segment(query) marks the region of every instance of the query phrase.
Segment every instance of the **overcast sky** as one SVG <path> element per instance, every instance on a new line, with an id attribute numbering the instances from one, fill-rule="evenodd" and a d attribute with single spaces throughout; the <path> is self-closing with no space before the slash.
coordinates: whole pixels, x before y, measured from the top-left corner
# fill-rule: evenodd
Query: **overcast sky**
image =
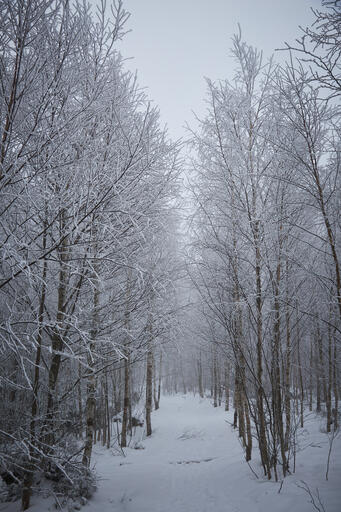
<path id="1" fill-rule="evenodd" d="M 276 48 L 283 47 L 283 41 L 293 42 L 299 34 L 298 25 L 308 26 L 312 19 L 311 7 L 320 7 L 320 0 L 124 0 L 124 6 L 131 14 L 127 27 L 131 30 L 118 47 L 125 58 L 132 57 L 126 64 L 129 69 L 138 71 L 139 84 L 147 88 L 148 95 L 160 108 L 162 121 L 168 125 L 170 134 L 175 138 L 186 134 L 183 127 L 186 121 L 194 125 L 193 110 L 201 116 L 205 110 L 204 100 L 206 87 L 204 77 L 215 79 L 232 77 L 234 63 L 230 55 L 231 38 L 241 24 L 243 38 L 249 43 L 263 50 L 265 58 L 270 56 Z"/>

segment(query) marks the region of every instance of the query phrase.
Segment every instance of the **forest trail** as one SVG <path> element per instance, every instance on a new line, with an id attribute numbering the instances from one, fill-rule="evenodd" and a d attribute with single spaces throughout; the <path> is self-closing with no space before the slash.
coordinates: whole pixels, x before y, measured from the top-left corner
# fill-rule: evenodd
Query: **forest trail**
<path id="1" fill-rule="evenodd" d="M 99 484 L 99 491 L 90 504 L 94 506 L 93 510 L 106 510 L 144 512 L 192 511 L 226 510 L 226 504 L 222 507 L 226 498 L 227 485 L 235 488 L 242 473 L 234 476 L 228 475 L 223 469 L 225 465 L 243 467 L 241 449 L 234 435 L 231 443 L 226 443 L 226 438 L 231 436 L 229 425 L 225 422 L 226 416 L 221 410 L 215 409 L 207 402 L 202 402 L 192 397 L 166 396 L 162 398 L 161 408 L 152 414 L 153 432 L 152 437 L 143 441 L 144 450 L 125 450 L 126 458 L 118 457 L 112 458 L 111 454 L 102 452 L 96 454 L 97 463 L 96 468 L 104 480 Z M 105 502 L 106 496 L 111 501 L 112 508 Z"/>
<path id="2" fill-rule="evenodd" d="M 83 510 L 87 512 L 270 512 L 308 512 L 313 508 L 308 495 L 295 484 L 304 479 L 313 490 L 318 486 L 322 501 L 328 512 L 336 512 L 340 510 L 341 495 L 339 489 L 341 467 L 337 454 L 341 445 L 338 440 L 333 449 L 334 453 L 328 483 L 324 479 L 328 448 L 325 435 L 320 433 L 318 421 L 310 420 L 310 431 L 306 430 L 303 444 L 314 444 L 305 448 L 307 457 L 299 453 L 297 472 L 286 479 L 279 495 L 280 483 L 268 482 L 261 477 L 261 470 L 257 456 L 251 463 L 260 478 L 254 476 L 244 459 L 237 435 L 228 423 L 232 420 L 232 412 L 224 412 L 223 408 L 214 409 L 208 399 L 201 401 L 199 397 L 175 395 L 162 397 L 159 410 L 152 414 L 153 433 L 151 437 L 142 441 L 143 449 L 125 448 L 125 456 L 113 456 L 111 451 L 96 447 L 94 457 L 96 470 L 99 477 L 98 490 Z"/>

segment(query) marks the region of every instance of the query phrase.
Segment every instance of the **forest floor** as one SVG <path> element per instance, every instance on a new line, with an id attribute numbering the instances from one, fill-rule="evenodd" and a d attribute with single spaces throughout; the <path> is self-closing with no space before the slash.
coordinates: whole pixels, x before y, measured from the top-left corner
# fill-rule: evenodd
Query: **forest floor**
<path id="1" fill-rule="evenodd" d="M 296 472 L 286 478 L 281 487 L 281 482 L 268 481 L 263 478 L 260 464 L 255 450 L 251 466 L 257 477 L 245 461 L 237 433 L 231 426 L 232 412 L 224 412 L 222 408 L 213 408 L 208 399 L 201 400 L 197 396 L 162 396 L 159 410 L 152 414 L 153 434 L 149 439 L 137 439 L 144 433 L 138 427 L 134 443 L 141 449 L 131 448 L 124 449 L 124 454 L 96 446 L 94 450 L 94 464 L 98 479 L 98 490 L 83 508 L 84 512 L 280 512 L 306 512 L 314 510 L 337 512 L 341 511 L 341 436 L 335 437 L 332 449 L 328 482 L 325 477 L 329 447 L 328 435 L 321 432 L 322 419 L 310 413 L 306 418 L 305 427 L 299 430 L 296 466 Z M 41 512 L 55 509 L 49 500 L 36 497 L 32 501 L 32 512 Z M 18 502 L 5 508 L 0 503 L 0 511 L 18 511 Z M 309 495 L 303 488 L 303 481 L 308 485 L 316 504 L 315 508 Z"/>

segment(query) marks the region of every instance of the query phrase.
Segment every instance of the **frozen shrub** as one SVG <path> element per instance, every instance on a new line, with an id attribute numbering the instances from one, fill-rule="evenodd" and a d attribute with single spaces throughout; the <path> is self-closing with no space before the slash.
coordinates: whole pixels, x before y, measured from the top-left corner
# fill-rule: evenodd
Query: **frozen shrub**
<path id="1" fill-rule="evenodd" d="M 80 464 L 79 466 L 74 465 L 72 468 L 68 468 L 68 472 L 60 477 L 53 485 L 53 489 L 56 494 L 68 498 L 82 502 L 82 498 L 87 500 L 90 499 L 96 490 L 96 479 L 93 473 Z"/>

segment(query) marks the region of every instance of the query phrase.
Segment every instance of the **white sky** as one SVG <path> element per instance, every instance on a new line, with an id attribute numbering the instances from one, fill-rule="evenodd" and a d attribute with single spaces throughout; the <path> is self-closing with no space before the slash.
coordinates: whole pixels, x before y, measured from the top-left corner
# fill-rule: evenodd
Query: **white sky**
<path id="1" fill-rule="evenodd" d="M 148 95 L 160 108 L 162 122 L 167 123 L 171 136 L 176 138 L 185 135 L 184 125 L 187 121 L 191 126 L 195 126 L 193 110 L 200 116 L 206 111 L 204 101 L 206 88 L 204 77 L 215 79 L 231 77 L 234 66 L 229 50 L 232 36 L 238 30 L 237 23 L 241 25 L 243 38 L 249 43 L 264 51 L 264 57 L 269 57 L 275 48 L 284 47 L 283 41 L 293 42 L 299 34 L 298 25 L 309 26 L 312 19 L 311 7 L 319 8 L 321 4 L 320 0 L 124 0 L 124 6 L 131 14 L 126 27 L 131 30 L 118 46 L 124 58 L 133 57 L 126 62 L 126 66 L 133 71 L 137 70 L 139 84 L 147 89 Z"/>

